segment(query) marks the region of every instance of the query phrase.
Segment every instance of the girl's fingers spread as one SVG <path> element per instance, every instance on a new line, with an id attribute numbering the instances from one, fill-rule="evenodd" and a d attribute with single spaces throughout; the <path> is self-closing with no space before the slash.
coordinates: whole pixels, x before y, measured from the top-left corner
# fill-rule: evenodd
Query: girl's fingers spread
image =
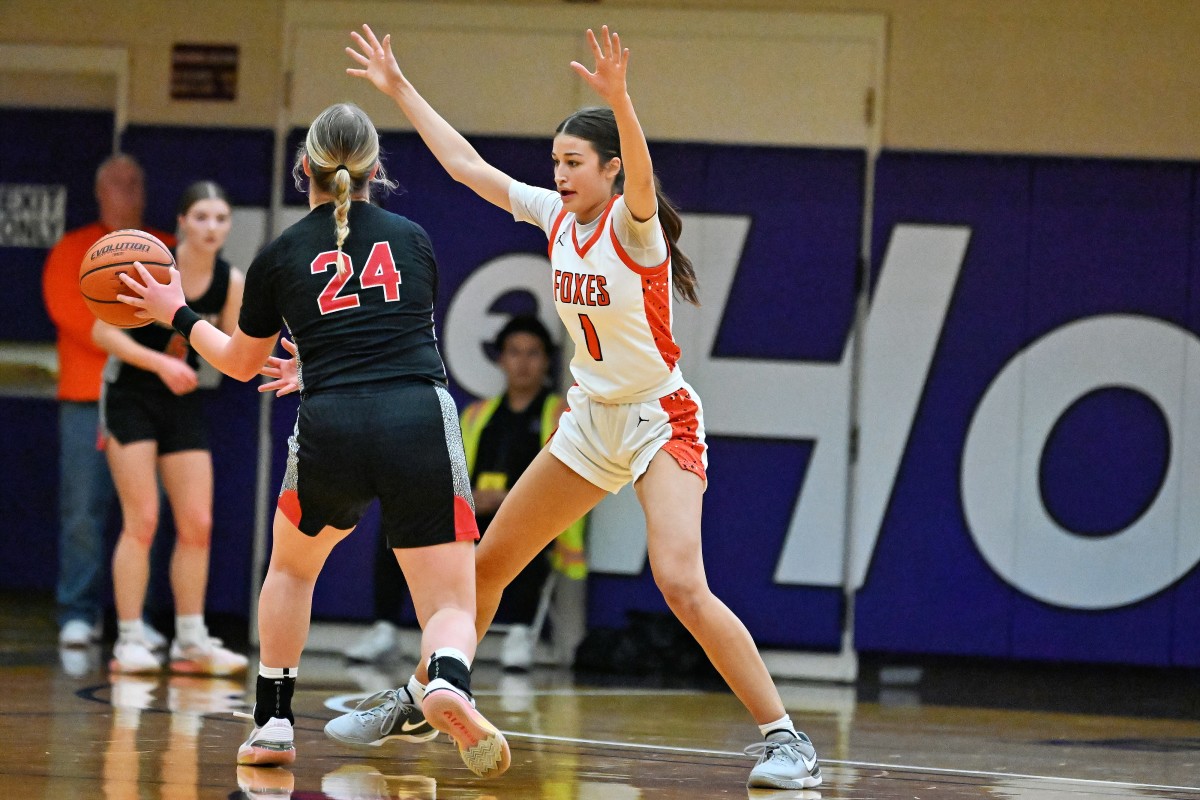
<path id="1" fill-rule="evenodd" d="M 363 28 L 367 35 L 367 39 L 371 44 L 373 49 L 377 49 L 380 48 L 380 42 L 369 25 L 364 24 Z"/>
<path id="2" fill-rule="evenodd" d="M 364 65 L 368 64 L 369 60 L 354 49 L 350 47 L 346 47 L 345 49 L 348 55 L 357 62 Z"/>

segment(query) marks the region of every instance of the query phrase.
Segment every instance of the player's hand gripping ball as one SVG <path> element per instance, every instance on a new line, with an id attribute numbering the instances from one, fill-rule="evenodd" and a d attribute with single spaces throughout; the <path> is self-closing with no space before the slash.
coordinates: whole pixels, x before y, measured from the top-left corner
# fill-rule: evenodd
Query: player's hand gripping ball
<path id="1" fill-rule="evenodd" d="M 170 269 L 175 263 L 169 248 L 155 236 L 139 230 L 126 229 L 112 232 L 100 238 L 90 247 L 81 264 L 79 273 L 80 289 L 86 304 L 98 319 L 119 328 L 138 328 L 149 324 L 154 320 L 137 317 L 138 308 L 117 300 L 117 295 L 131 293 L 117 276 L 128 273 L 133 281 L 142 282 L 133 264 L 139 261 L 155 280 L 165 284 L 170 282 Z"/>

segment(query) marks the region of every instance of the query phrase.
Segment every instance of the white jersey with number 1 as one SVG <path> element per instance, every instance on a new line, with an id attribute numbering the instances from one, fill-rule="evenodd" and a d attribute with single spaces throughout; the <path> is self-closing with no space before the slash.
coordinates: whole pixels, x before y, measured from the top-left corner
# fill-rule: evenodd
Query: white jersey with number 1
<path id="1" fill-rule="evenodd" d="M 559 193 L 514 181 L 509 192 L 514 219 L 539 225 L 547 234 L 556 308 L 576 348 L 570 367 L 575 382 L 593 399 L 605 403 L 639 403 L 663 397 L 685 386 L 677 363 L 680 351 L 672 336 L 672 286 L 669 250 L 656 216 L 642 224 L 632 219 L 621 196 L 615 196 L 595 224 L 577 225 L 574 213 L 564 212 Z M 617 228 L 622 224 L 627 235 L 641 235 L 645 240 L 637 251 L 643 262 L 649 253 L 662 257 L 650 266 L 642 266 L 622 243 Z"/>

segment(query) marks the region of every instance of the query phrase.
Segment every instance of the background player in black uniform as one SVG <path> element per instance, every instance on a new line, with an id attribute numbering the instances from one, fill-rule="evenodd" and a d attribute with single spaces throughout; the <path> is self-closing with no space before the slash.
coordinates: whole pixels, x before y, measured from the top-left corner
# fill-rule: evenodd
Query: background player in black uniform
<path id="1" fill-rule="evenodd" d="M 323 111 L 310 127 L 293 169 L 299 187 L 307 180 L 311 212 L 266 247 L 249 267 L 239 325 L 230 337 L 186 308 L 177 274 L 164 286 L 140 269 L 145 288 L 128 279 L 126 300 L 159 321 L 171 321 L 209 363 L 233 377 L 247 381 L 262 370 L 285 319 L 295 343 L 302 399 L 273 527 L 273 549 L 259 604 L 260 663 L 253 731 L 238 752 L 240 764 L 285 764 L 294 760 L 291 700 L 297 668 L 309 627 L 313 587 L 330 550 L 354 528 L 368 503 L 380 498 L 381 524 L 408 581 L 423 634 L 422 651 L 429 663 L 429 686 L 402 687 L 406 701 L 420 700 L 422 710 L 396 701 L 397 690 L 381 694 L 380 724 L 395 725 L 401 708 L 416 714 L 399 726 L 407 738 L 429 739 L 440 729 L 453 737 L 467 766 L 481 776 L 499 775 L 511 760 L 505 737 L 472 707 L 469 667 L 475 651 L 474 543 L 478 537 L 455 405 L 445 387 L 446 378 L 432 325 L 438 278 L 431 242 L 418 224 L 369 204 L 370 182 L 387 183 L 379 161 L 378 135 L 369 118 L 357 107 L 340 103 Z"/>
<path id="2" fill-rule="evenodd" d="M 92 331 L 95 342 L 109 353 L 100 406 L 106 453 L 122 511 L 122 529 L 111 562 L 119 632 L 110 666 L 114 672 L 157 672 L 163 665 L 145 641 L 142 618 L 150 567 L 150 551 L 160 511 L 159 476 L 171 505 L 177 535 L 169 571 L 176 612 L 175 638 L 169 651 L 173 671 L 215 675 L 231 675 L 246 670 L 247 659 L 222 647 L 207 631 L 203 616 L 208 571 L 213 493 L 212 465 L 202 401 L 196 393 L 198 360 L 184 338 L 168 326 L 154 324 L 126 331 L 97 320 Z M 231 210 L 223 190 L 210 180 L 191 185 L 180 200 L 177 219 L 180 239 L 175 252 L 184 294 L 191 308 L 225 330 L 232 330 L 239 310 L 244 280 L 242 273 L 218 256 L 231 229 Z"/>

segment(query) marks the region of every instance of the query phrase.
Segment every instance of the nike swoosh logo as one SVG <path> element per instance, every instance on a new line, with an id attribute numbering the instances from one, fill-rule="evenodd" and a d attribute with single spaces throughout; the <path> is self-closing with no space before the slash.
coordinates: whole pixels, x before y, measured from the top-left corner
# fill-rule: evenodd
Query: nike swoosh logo
<path id="1" fill-rule="evenodd" d="M 811 761 L 802 754 L 801 755 L 801 759 L 805 766 L 807 770 L 811 773 L 816 768 L 818 761 L 815 755 L 811 760 Z"/>
<path id="2" fill-rule="evenodd" d="M 401 730 L 403 732 L 408 732 L 416 730 L 427 723 L 423 720 L 414 724 L 407 719 L 402 723 Z"/>

